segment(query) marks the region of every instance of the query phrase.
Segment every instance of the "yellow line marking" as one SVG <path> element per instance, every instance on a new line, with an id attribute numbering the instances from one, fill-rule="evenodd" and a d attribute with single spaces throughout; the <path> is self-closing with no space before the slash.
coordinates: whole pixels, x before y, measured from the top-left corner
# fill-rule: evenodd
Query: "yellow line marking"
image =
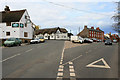
<path id="1" fill-rule="evenodd" d="M 100 59 L 91 63 L 86 66 L 87 67 L 91 67 L 104 68 L 110 68 L 110 67 L 103 58 Z M 102 65 L 94 65 L 95 63 L 100 62 L 101 60 L 104 64 L 104 66 Z"/>
<path id="2" fill-rule="evenodd" d="M 57 76 L 63 76 L 63 72 L 58 72 Z"/>
<path id="3" fill-rule="evenodd" d="M 63 69 L 58 69 L 58 71 L 63 71 Z"/>
<path id="4" fill-rule="evenodd" d="M 69 62 L 69 64 L 74 64 L 71 62 Z"/>
<path id="5" fill-rule="evenodd" d="M 70 69 L 69 68 L 70 72 L 74 72 L 74 69 Z"/>
<path id="6" fill-rule="evenodd" d="M 70 76 L 75 76 L 75 73 L 70 73 Z"/>
<path id="7" fill-rule="evenodd" d="M 64 66 L 62 65 L 60 65 L 59 68 L 64 68 Z"/>
<path id="8" fill-rule="evenodd" d="M 69 66 L 70 70 L 71 69 L 75 68 L 73 66 Z"/>

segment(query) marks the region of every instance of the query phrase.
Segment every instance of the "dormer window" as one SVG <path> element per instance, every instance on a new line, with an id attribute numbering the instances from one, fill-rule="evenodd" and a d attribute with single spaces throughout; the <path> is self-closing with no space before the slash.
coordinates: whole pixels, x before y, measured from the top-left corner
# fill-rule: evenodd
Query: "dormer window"
<path id="1" fill-rule="evenodd" d="M 14 23 L 13 22 L 12 27 L 19 27 L 19 23 Z"/>
<path id="2" fill-rule="evenodd" d="M 25 14 L 25 19 L 27 19 L 27 16 Z"/>
<path id="3" fill-rule="evenodd" d="M 20 27 L 23 28 L 24 28 L 24 24 L 20 23 Z"/>

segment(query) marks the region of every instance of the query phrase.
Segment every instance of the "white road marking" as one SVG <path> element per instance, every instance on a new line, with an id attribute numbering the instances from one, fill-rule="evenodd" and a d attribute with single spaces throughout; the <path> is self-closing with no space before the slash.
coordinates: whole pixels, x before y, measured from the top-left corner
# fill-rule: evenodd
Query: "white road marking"
<path id="1" fill-rule="evenodd" d="M 1 61 L 0 62 L 4 62 L 15 57 L 20 55 L 24 53 L 19 54 L 21 53 L 14 55 L 5 59 Z M 31 49 L 24 52 L 28 52 L 34 49 Z"/>
<path id="2" fill-rule="evenodd" d="M 91 67 L 104 68 L 110 68 L 110 67 L 103 58 L 100 59 L 91 63 L 86 66 L 87 67 Z M 102 65 L 94 65 L 95 63 L 100 62 L 101 60 L 104 64 L 104 66 Z"/>
<path id="3" fill-rule="evenodd" d="M 17 54 L 15 55 L 14 55 L 5 59 L 1 61 L 0 62 L 3 62 L 13 58 L 22 54 Z"/>
<path id="4" fill-rule="evenodd" d="M 73 61 L 81 57 L 83 55 L 81 55 L 77 57 L 61 65 L 65 65 L 72 61 Z"/>
<path id="5" fill-rule="evenodd" d="M 34 49 L 30 49 L 24 52 L 28 52 Z"/>
<path id="6" fill-rule="evenodd" d="M 69 62 L 69 64 L 74 64 L 71 62 Z"/>

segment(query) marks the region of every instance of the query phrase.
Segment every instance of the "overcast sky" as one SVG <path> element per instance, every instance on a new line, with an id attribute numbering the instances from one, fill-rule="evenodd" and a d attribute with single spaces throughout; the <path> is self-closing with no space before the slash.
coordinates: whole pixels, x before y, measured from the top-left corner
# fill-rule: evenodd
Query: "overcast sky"
<path id="1" fill-rule="evenodd" d="M 60 1 L 54 0 L 29 0 L 29 3 L 28 0 L 1 0 L 0 3 L 0 11 L 3 11 L 6 4 L 7 5 L 9 6 L 11 10 L 16 10 L 27 9 L 28 12 L 30 16 L 32 21 L 37 25 L 40 25 L 42 29 L 43 28 L 60 27 L 66 28 L 68 31 L 72 30 L 72 33 L 77 34 L 78 32 L 79 26 L 81 31 L 84 27 L 84 25 L 88 25 L 88 27 L 94 26 L 96 29 L 96 27 L 100 27 L 100 29 L 104 30 L 105 33 L 109 33 L 110 32 L 115 33 L 115 32 L 112 28 L 113 20 L 111 18 L 115 13 L 117 7 L 115 1 L 119 1 L 117 0 L 99 0 L 99 3 L 98 0 L 86 0 L 82 1 L 78 0 L 58 0 Z M 64 6 L 54 5 L 57 4 L 63 5 Z M 49 3 L 49 1 L 51 1 L 54 3 Z"/>

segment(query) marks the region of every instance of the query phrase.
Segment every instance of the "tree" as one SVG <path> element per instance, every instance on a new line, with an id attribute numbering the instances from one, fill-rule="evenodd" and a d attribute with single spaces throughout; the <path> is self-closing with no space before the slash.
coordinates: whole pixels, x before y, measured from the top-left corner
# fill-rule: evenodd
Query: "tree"
<path id="1" fill-rule="evenodd" d="M 113 25 L 114 30 L 118 32 L 119 34 L 120 32 L 120 1 L 115 3 L 117 3 L 117 9 L 116 13 L 112 18 L 114 19 L 115 23 Z"/>
<path id="2" fill-rule="evenodd" d="M 40 28 L 40 26 L 38 25 L 34 27 L 36 28 L 34 29 L 39 30 Z"/>

